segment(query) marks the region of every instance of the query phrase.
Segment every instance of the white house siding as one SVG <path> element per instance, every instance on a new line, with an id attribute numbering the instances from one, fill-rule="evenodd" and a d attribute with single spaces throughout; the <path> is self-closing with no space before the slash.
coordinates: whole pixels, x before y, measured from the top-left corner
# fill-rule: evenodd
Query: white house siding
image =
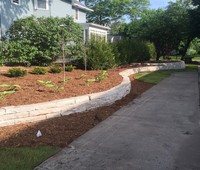
<path id="1" fill-rule="evenodd" d="M 0 0 L 0 10 L 1 24 L 0 29 L 1 27 L 1 32 L 3 35 L 12 23 L 15 20 L 19 18 L 25 17 L 27 16 L 31 16 L 33 13 L 33 5 L 32 0 L 21 0 L 21 4 L 19 5 L 12 4 L 10 0 Z"/>

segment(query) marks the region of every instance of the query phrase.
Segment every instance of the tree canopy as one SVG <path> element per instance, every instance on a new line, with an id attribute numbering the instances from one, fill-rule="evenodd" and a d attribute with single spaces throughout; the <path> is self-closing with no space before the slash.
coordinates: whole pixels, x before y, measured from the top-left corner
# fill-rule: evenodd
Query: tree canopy
<path id="1" fill-rule="evenodd" d="M 193 8 L 189 11 L 191 16 L 191 23 L 193 27 L 192 30 L 193 28 L 193 32 L 194 36 L 200 37 L 200 30 L 199 32 L 200 28 L 200 1 L 198 0 L 192 0 L 192 4 L 194 5 L 194 8 Z"/>
<path id="2" fill-rule="evenodd" d="M 87 16 L 87 21 L 102 25 L 110 25 L 110 24 L 119 20 L 123 19 L 124 16 L 128 17 L 131 19 L 132 19 L 136 18 L 142 14 L 144 10 L 146 10 L 149 4 L 149 0 L 81 0 L 84 1 L 85 5 L 94 10 L 94 12 L 88 13 Z"/>
<path id="3" fill-rule="evenodd" d="M 150 10 L 146 11 L 142 18 L 135 20 L 128 26 L 128 30 L 127 35 L 130 37 L 137 37 L 149 40 L 155 44 L 157 55 L 157 60 L 161 56 L 169 55 L 172 50 L 178 50 L 180 42 L 183 42 L 184 46 L 181 50 L 183 57 L 186 53 L 190 43 L 195 37 L 193 33 L 193 27 L 191 23 L 191 16 L 189 12 L 192 8 L 189 1 L 179 1 L 175 2 L 171 2 L 168 6 L 166 10 L 161 9 L 155 10 Z"/>

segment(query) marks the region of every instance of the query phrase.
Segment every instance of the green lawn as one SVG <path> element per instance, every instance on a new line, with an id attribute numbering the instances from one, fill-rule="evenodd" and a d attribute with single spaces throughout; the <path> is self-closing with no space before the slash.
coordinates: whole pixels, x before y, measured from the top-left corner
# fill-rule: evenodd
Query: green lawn
<path id="1" fill-rule="evenodd" d="M 186 64 L 186 68 L 185 71 L 197 71 L 198 69 L 198 65 L 196 64 Z"/>
<path id="2" fill-rule="evenodd" d="M 148 83 L 156 84 L 158 83 L 167 77 L 169 77 L 173 71 L 157 71 L 153 72 L 145 72 L 139 73 L 135 75 L 134 76 L 135 79 Z"/>
<path id="3" fill-rule="evenodd" d="M 36 148 L 1 148 L 0 151 L 0 169 L 3 170 L 33 170 L 35 166 L 39 165 L 42 162 L 59 151 L 61 149 L 54 147 L 40 147 Z"/>
<path id="4" fill-rule="evenodd" d="M 197 54 L 193 56 L 193 60 L 200 60 L 200 54 Z"/>
<path id="5" fill-rule="evenodd" d="M 198 65 L 192 64 L 186 64 L 186 69 L 182 70 L 165 70 L 161 71 L 149 72 L 145 72 L 139 73 L 135 75 L 134 76 L 135 79 L 145 82 L 155 84 L 159 83 L 159 82 L 168 77 L 173 73 L 177 72 L 186 71 L 197 71 L 198 67 Z"/>

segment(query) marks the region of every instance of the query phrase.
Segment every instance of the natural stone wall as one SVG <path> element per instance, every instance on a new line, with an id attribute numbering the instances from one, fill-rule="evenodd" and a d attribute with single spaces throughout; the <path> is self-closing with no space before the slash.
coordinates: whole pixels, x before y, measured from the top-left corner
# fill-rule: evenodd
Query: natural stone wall
<path id="1" fill-rule="evenodd" d="M 109 90 L 103 92 L 90 94 L 81 96 L 64 99 L 41 103 L 28 105 L 14 106 L 4 107 L 0 108 L 0 127 L 5 126 L 13 125 L 22 123 L 33 122 L 47 119 L 60 116 L 67 115 L 74 113 L 81 112 L 102 106 L 111 104 L 125 96 L 130 92 L 131 88 L 131 84 L 128 76 L 135 73 L 141 72 L 161 70 L 172 69 L 181 69 L 185 68 L 185 63 L 181 61 L 181 62 L 166 63 L 154 64 L 148 64 L 151 65 L 147 67 L 143 67 L 128 69 L 119 74 L 124 78 L 121 84 Z"/>

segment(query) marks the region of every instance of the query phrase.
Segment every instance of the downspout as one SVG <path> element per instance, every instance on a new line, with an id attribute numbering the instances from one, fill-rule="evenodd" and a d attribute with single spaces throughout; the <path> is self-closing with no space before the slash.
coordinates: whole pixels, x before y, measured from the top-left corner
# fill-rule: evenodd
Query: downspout
<path id="1" fill-rule="evenodd" d="M 2 27 L 2 1 L 0 0 L 0 44 L 2 41 L 2 34 L 3 36 Z"/>
<path id="2" fill-rule="evenodd" d="M 49 2 L 49 14 L 51 18 L 52 14 L 52 10 L 51 12 L 52 9 L 51 4 L 52 6 L 53 0 L 49 0 L 48 4 Z"/>

